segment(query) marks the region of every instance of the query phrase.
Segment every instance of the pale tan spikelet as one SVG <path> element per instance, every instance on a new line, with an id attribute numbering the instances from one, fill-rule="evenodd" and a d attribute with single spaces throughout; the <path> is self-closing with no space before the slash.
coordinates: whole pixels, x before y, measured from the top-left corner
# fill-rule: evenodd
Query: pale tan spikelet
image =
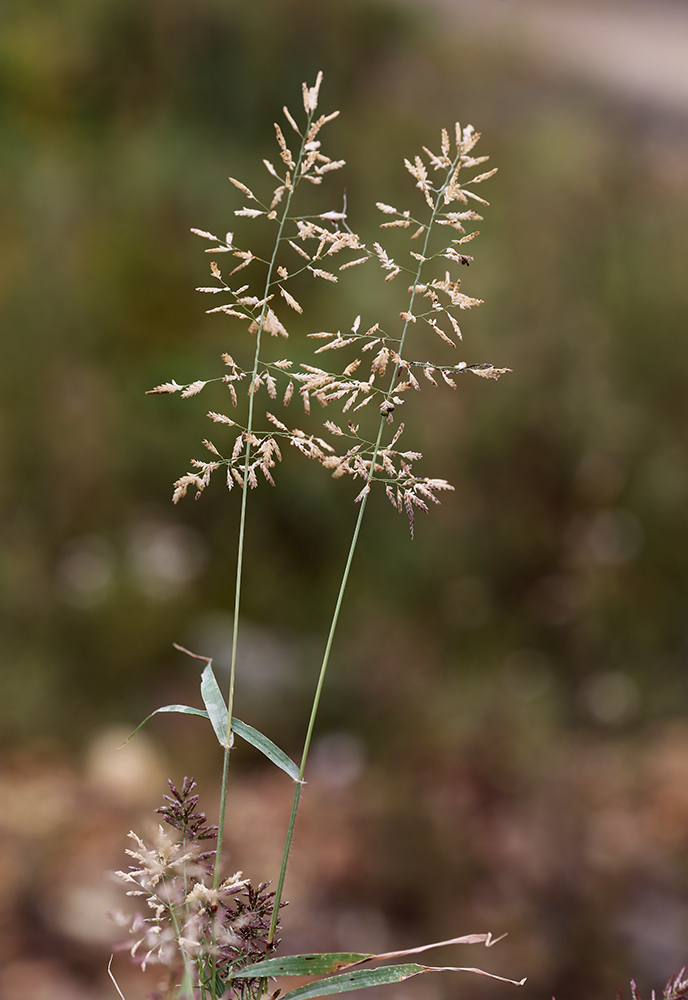
<path id="1" fill-rule="evenodd" d="M 287 269 L 283 265 L 279 265 L 277 269 L 278 276 L 284 280 L 286 280 L 289 276 Z"/>
<path id="2" fill-rule="evenodd" d="M 360 358 L 356 358 L 345 368 L 343 373 L 346 377 L 352 375 L 354 371 L 358 368 L 361 362 Z"/>
<path id="3" fill-rule="evenodd" d="M 175 380 L 158 386 L 157 386 L 150 390 L 146 391 L 146 394 L 170 394 L 175 393 L 183 389 L 184 386 L 177 384 Z"/>
<path id="4" fill-rule="evenodd" d="M 202 439 L 202 444 L 213 454 L 221 458 L 222 457 L 220 453 L 212 442 L 206 439 Z"/>
<path id="5" fill-rule="evenodd" d="M 244 481 L 243 477 L 236 468 L 232 467 L 231 470 L 232 475 L 236 483 L 243 489 Z"/>
<path id="6" fill-rule="evenodd" d="M 276 382 L 273 376 L 266 372 L 264 376 L 265 382 L 269 397 L 272 399 L 276 399 L 277 393 L 276 386 Z"/>
<path id="7" fill-rule="evenodd" d="M 417 507 L 421 509 L 426 512 L 428 511 L 428 507 L 426 503 L 419 497 L 415 491 L 417 487 L 414 485 L 413 491 L 409 491 L 408 495 L 412 503 Z"/>
<path id="8" fill-rule="evenodd" d="M 187 474 L 179 479 L 173 484 L 175 488 L 172 498 L 172 503 L 177 504 L 179 500 L 185 496 L 190 485 L 194 485 L 198 488 L 201 482 L 199 477 L 193 474 Z"/>
<path id="9" fill-rule="evenodd" d="M 236 391 L 234 385 L 230 383 L 228 386 L 232 403 L 235 408 L 238 404 Z"/>
<path id="10" fill-rule="evenodd" d="M 234 211 L 234 215 L 240 217 L 256 218 L 260 216 L 265 214 L 265 212 L 261 210 L 248 208 L 244 207 L 244 208 Z"/>
<path id="11" fill-rule="evenodd" d="M 480 231 L 474 231 L 465 235 L 460 239 L 457 240 L 455 239 L 451 242 L 457 245 L 461 245 L 471 241 L 480 235 Z"/>
<path id="12" fill-rule="evenodd" d="M 273 336 L 281 335 L 286 338 L 288 337 L 288 333 L 284 326 L 271 308 L 268 308 L 266 315 L 263 322 L 263 329 L 265 330 Z"/>
<path id="13" fill-rule="evenodd" d="M 378 353 L 371 364 L 371 371 L 380 375 L 382 378 L 385 374 L 389 357 L 389 351 L 387 347 L 383 346 Z"/>
<path id="14" fill-rule="evenodd" d="M 304 313 L 303 312 L 303 308 L 294 297 L 281 286 L 280 287 L 280 292 L 282 296 L 290 307 L 300 314 Z"/>
<path id="15" fill-rule="evenodd" d="M 386 214 L 390 214 L 401 215 L 401 213 L 394 207 L 381 202 L 376 202 L 376 207 L 382 212 Z"/>
<path id="16" fill-rule="evenodd" d="M 244 432 L 240 433 L 235 440 L 232 452 L 232 461 L 236 461 L 236 460 L 241 453 L 243 449 L 244 443 Z"/>
<path id="17" fill-rule="evenodd" d="M 232 474 L 232 470 L 230 466 L 227 467 L 226 482 L 228 491 L 232 490 L 234 484 Z"/>
<path id="18" fill-rule="evenodd" d="M 437 383 L 433 376 L 435 369 L 429 366 L 423 366 L 423 373 L 425 377 L 433 386 L 437 386 Z"/>
<path id="19" fill-rule="evenodd" d="M 257 488 L 258 482 L 254 466 L 250 466 L 248 470 L 248 482 L 251 489 Z"/>
<path id="20" fill-rule="evenodd" d="M 448 157 L 450 152 L 450 141 L 448 132 L 446 128 L 442 128 L 441 133 L 441 144 L 442 154 L 446 157 Z"/>
<path id="21" fill-rule="evenodd" d="M 404 160 L 404 164 L 409 173 L 414 177 L 417 181 L 421 179 L 419 173 L 417 164 L 412 164 L 409 160 L 405 158 Z"/>
<path id="22" fill-rule="evenodd" d="M 353 503 L 358 503 L 362 501 L 366 497 L 370 491 L 371 487 L 370 483 L 367 483 L 355 499 Z"/>
<path id="23" fill-rule="evenodd" d="M 213 286 L 209 287 L 197 287 L 195 290 L 202 293 L 208 293 L 212 294 L 214 293 L 225 292 L 226 288 L 219 286 Z"/>
<path id="24" fill-rule="evenodd" d="M 398 315 L 407 322 L 411 322 L 416 323 L 418 318 L 409 312 L 402 312 Z"/>
<path id="25" fill-rule="evenodd" d="M 223 279 L 222 278 L 221 272 L 216 262 L 211 260 L 210 266 L 211 274 L 219 280 Z"/>
<path id="26" fill-rule="evenodd" d="M 467 154 L 477 143 L 481 137 L 481 133 L 475 131 L 472 125 L 468 125 L 463 130 L 461 138 L 461 151 L 463 155 Z"/>
<path id="27" fill-rule="evenodd" d="M 464 311 L 480 305 L 484 304 L 484 300 L 473 298 L 463 294 L 464 293 L 460 293 L 456 296 L 457 300 L 456 303 L 460 309 Z"/>
<path id="28" fill-rule="evenodd" d="M 432 167 L 435 171 L 445 169 L 450 165 L 450 161 L 448 157 L 442 155 L 438 156 L 430 151 L 427 147 L 423 146 L 423 150 L 429 158 Z"/>
<path id="29" fill-rule="evenodd" d="M 301 256 L 309 262 L 311 258 L 306 251 L 295 243 L 289 239 L 288 244 Z"/>
<path id="30" fill-rule="evenodd" d="M 256 197 L 250 189 L 244 184 L 240 181 L 230 176 L 229 179 L 231 183 L 241 191 L 251 200 L 257 201 Z"/>
<path id="31" fill-rule="evenodd" d="M 200 237 L 220 242 L 218 238 L 209 232 L 194 228 L 191 228 L 190 231 L 196 235 L 200 236 Z"/>
<path id="32" fill-rule="evenodd" d="M 403 501 L 409 523 L 409 529 L 412 540 L 414 536 L 414 508 L 408 491 L 403 491 Z"/>
<path id="33" fill-rule="evenodd" d="M 469 366 L 469 370 L 481 377 L 496 380 L 498 380 L 501 375 L 511 372 L 513 370 L 507 368 L 499 369 L 490 364 L 481 364 L 477 365 Z"/>
<path id="34" fill-rule="evenodd" d="M 308 133 L 306 137 L 306 149 L 311 142 L 312 143 L 318 133 L 325 124 L 337 118 L 341 112 L 335 111 L 327 115 L 322 115 L 315 121 L 311 125 Z M 318 159 L 325 164 L 331 162 L 329 158 L 319 153 Z"/>
<path id="35" fill-rule="evenodd" d="M 292 155 L 288 147 L 280 126 L 276 122 L 274 124 L 277 140 L 281 150 L 280 155 L 285 165 L 292 169 L 296 166 Z"/>
<path id="36" fill-rule="evenodd" d="M 462 193 L 466 196 L 483 205 L 488 206 L 490 203 L 486 200 L 480 197 L 474 192 L 468 189 L 462 189 Z"/>
<path id="37" fill-rule="evenodd" d="M 439 369 L 441 375 L 446 384 L 450 386 L 451 388 L 456 389 L 457 387 L 456 383 L 451 379 L 443 369 Z"/>
<path id="38" fill-rule="evenodd" d="M 372 395 L 368 395 L 362 402 L 355 406 L 352 412 L 356 412 L 360 410 L 371 402 L 374 397 Z"/>
<path id="39" fill-rule="evenodd" d="M 282 185 L 274 190 L 270 206 L 270 211 L 267 217 L 272 220 L 276 217 L 276 213 L 273 211 L 281 200 L 286 189 L 286 185 Z"/>
<path id="40" fill-rule="evenodd" d="M 331 282 L 337 282 L 338 278 L 334 275 L 327 271 L 309 266 L 308 265 L 308 269 L 316 276 L 320 277 Z"/>
<path id="41" fill-rule="evenodd" d="M 272 476 L 269 471 L 269 467 L 267 463 L 260 463 L 259 467 L 265 478 L 268 483 L 274 487 L 276 485 Z"/>
<path id="42" fill-rule="evenodd" d="M 283 404 L 285 407 L 289 405 L 294 392 L 294 382 L 290 381 L 285 391 L 283 400 Z"/>
<path id="43" fill-rule="evenodd" d="M 343 436 L 344 433 L 340 427 L 332 421 L 329 420 L 324 423 L 324 425 L 330 432 L 336 436 Z"/>
<path id="44" fill-rule="evenodd" d="M 346 263 L 340 266 L 338 270 L 342 271 L 361 264 L 366 262 L 370 259 L 370 255 L 366 257 L 362 257 Z"/>
<path id="45" fill-rule="evenodd" d="M 305 82 L 302 86 L 304 108 L 307 114 L 314 111 L 317 107 L 319 91 L 323 77 L 323 72 L 319 70 L 314 87 L 309 88 Z"/>
<path id="46" fill-rule="evenodd" d="M 342 338 L 339 334 L 336 338 L 327 344 L 317 349 L 314 353 L 319 354 L 327 350 L 343 348 L 355 342 L 357 338 L 353 337 L 349 338 Z"/>
<path id="47" fill-rule="evenodd" d="M 447 312 L 446 314 L 449 319 L 452 326 L 455 334 L 459 340 L 462 340 L 462 333 L 459 325 L 456 319 L 451 313 Z"/>
<path id="48" fill-rule="evenodd" d="M 386 484 L 385 491 L 387 496 L 390 501 L 395 508 L 395 509 L 399 510 L 395 496 L 394 492 L 390 486 Z"/>
<path id="49" fill-rule="evenodd" d="M 346 166 L 346 160 L 331 160 L 327 163 L 321 163 L 316 166 L 315 171 L 319 179 L 324 174 L 329 174 L 331 170 L 340 170 Z"/>
<path id="50" fill-rule="evenodd" d="M 250 252 L 235 252 L 235 256 L 243 258 L 242 263 L 238 265 L 230 272 L 230 276 L 232 276 L 241 270 L 246 267 L 255 259 L 254 255 Z"/>
<path id="51" fill-rule="evenodd" d="M 311 411 L 309 394 L 308 390 L 301 390 L 301 393 L 304 410 L 306 414 L 310 414 Z"/>
<path id="52" fill-rule="evenodd" d="M 288 427 L 285 425 L 276 417 L 271 413 L 266 411 L 266 416 L 269 421 L 281 431 L 288 432 Z"/>
<path id="53" fill-rule="evenodd" d="M 227 416 L 210 410 L 207 414 L 207 417 L 216 423 L 220 423 L 225 424 L 231 426 L 235 426 L 235 422 Z"/>
<path id="54" fill-rule="evenodd" d="M 273 366 L 281 370 L 285 370 L 289 368 L 293 365 L 293 361 L 286 359 L 273 362 Z"/>
<path id="55" fill-rule="evenodd" d="M 441 328 L 435 319 L 426 317 L 426 321 L 428 324 L 440 338 L 453 347 L 456 347 L 455 343 Z"/>
<path id="56" fill-rule="evenodd" d="M 300 136 L 302 135 L 294 119 L 286 106 L 283 106 L 283 112 L 288 122 L 295 132 Z"/>
<path id="57" fill-rule="evenodd" d="M 475 184 L 480 183 L 496 174 L 499 168 L 495 167 L 490 170 L 479 175 L 473 178 L 469 181 L 464 181 L 465 184 Z M 487 157 L 483 158 L 487 160 Z"/>
<path id="58" fill-rule="evenodd" d="M 181 396 L 183 398 L 188 398 L 200 392 L 204 388 L 208 381 L 199 381 L 194 382 L 189 385 L 182 391 Z"/>
<path id="59" fill-rule="evenodd" d="M 359 394 L 359 390 L 355 390 L 346 402 L 342 408 L 343 413 L 348 411 L 357 399 Z"/>
<path id="60" fill-rule="evenodd" d="M 239 311 L 227 305 L 224 305 L 210 309 L 205 310 L 206 314 L 212 314 L 221 312 L 234 317 L 242 319 L 246 319 L 248 318 L 245 313 Z M 226 289 L 220 289 L 223 291 Z"/>
<path id="61" fill-rule="evenodd" d="M 263 159 L 263 162 L 270 174 L 277 179 L 281 180 L 275 168 L 271 162 L 267 159 Z"/>
<path id="62" fill-rule="evenodd" d="M 397 429 L 390 443 L 390 448 L 393 448 L 403 433 L 406 425 L 402 422 Z"/>

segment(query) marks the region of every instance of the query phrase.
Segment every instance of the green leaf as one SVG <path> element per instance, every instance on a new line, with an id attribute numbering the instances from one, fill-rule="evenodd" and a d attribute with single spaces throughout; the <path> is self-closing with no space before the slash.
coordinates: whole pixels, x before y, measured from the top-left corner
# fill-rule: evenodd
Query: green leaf
<path id="1" fill-rule="evenodd" d="M 148 721 L 156 715 L 162 713 L 176 713 L 193 715 L 208 719 L 209 717 L 207 712 L 203 710 L 188 706 L 180 705 L 175 704 L 161 707 L 157 709 L 143 720 L 134 730 L 127 739 L 122 746 L 126 745 L 139 731 Z"/>
<path id="2" fill-rule="evenodd" d="M 425 966 L 415 964 L 388 966 L 370 970 L 359 970 L 338 975 L 298 988 L 283 995 L 280 1000 L 309 1000 L 309 998 L 400 982 L 427 971 Z"/>
<path id="3" fill-rule="evenodd" d="M 376 969 L 350 971 L 300 987 L 283 995 L 280 1000 L 309 1000 L 314 997 L 351 991 L 359 989 L 400 982 L 421 974 L 436 972 L 468 972 L 518 986 L 523 986 L 527 980 L 511 980 L 477 968 L 467 967 L 432 967 L 415 964 L 406 964 L 380 967 Z"/>
<path id="4" fill-rule="evenodd" d="M 211 666 L 209 663 L 203 671 L 201 679 L 201 694 L 210 720 L 221 747 L 227 748 L 227 734 L 228 710 Z"/>
<path id="5" fill-rule="evenodd" d="M 233 716 L 232 721 L 232 730 L 261 752 L 294 780 L 299 780 L 299 769 L 295 762 L 269 739 L 257 730 Z M 189 706 L 179 705 L 168 705 L 158 709 L 145 718 L 128 737 L 124 745 L 154 716 L 161 713 L 176 713 L 194 715 L 206 719 L 210 718 L 209 712 Z M 226 731 L 220 744 L 225 746 L 226 736 Z"/>
<path id="6" fill-rule="evenodd" d="M 322 953 L 318 954 L 305 954 L 271 958 L 233 971 L 231 978 L 247 978 L 270 977 L 297 975 L 323 975 L 336 972 L 344 967 L 375 957 L 373 955 L 357 953 Z"/>
<path id="7" fill-rule="evenodd" d="M 295 762 L 268 738 L 254 728 L 233 717 L 232 722 L 232 730 L 261 752 L 277 766 L 290 776 L 295 781 L 299 781 L 299 769 Z"/>

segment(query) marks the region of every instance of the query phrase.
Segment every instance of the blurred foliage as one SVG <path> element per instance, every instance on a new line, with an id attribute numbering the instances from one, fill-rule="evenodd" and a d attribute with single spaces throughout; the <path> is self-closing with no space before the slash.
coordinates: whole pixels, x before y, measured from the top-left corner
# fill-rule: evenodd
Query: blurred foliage
<path id="1" fill-rule="evenodd" d="M 238 500 L 215 483 L 200 500 L 172 508 L 167 496 L 206 433 L 206 401 L 144 396 L 159 381 L 211 377 L 236 334 L 192 289 L 206 282 L 207 258 L 188 228 L 239 229 L 229 174 L 251 181 L 264 155 L 274 156 L 272 126 L 285 102 L 297 108 L 301 82 L 325 69 L 321 107 L 343 111 L 326 136 L 328 152 L 349 162 L 321 196 L 338 209 L 345 190 L 352 225 L 370 242 L 375 238 L 374 200 L 408 203 L 413 193 L 401 163 L 458 117 L 483 131 L 482 145 L 500 171 L 484 191 L 491 202 L 463 288 L 486 303 L 466 317 L 461 356 L 515 369 L 497 384 L 464 379 L 456 392 L 424 389 L 410 446 L 425 452 L 424 470 L 452 481 L 457 490 L 418 524 L 415 542 L 383 498 L 371 501 L 340 630 L 321 726 L 358 733 L 382 768 L 403 760 L 412 785 L 391 789 L 387 831 L 402 829 L 388 862 L 413 879 L 402 849 L 425 830 L 422 814 L 412 822 L 413 788 L 473 746 L 481 782 L 519 790 L 518 775 L 571 730 L 633 738 L 686 708 L 688 464 L 685 328 L 688 213 L 685 122 L 547 79 L 501 43 L 440 32 L 420 6 L 405 11 L 365 0 L 260 0 L 254 3 L 168 0 L 6 0 L 0 18 L 0 309 L 0 458 L 2 641 L 0 720 L 5 743 L 51 734 L 78 747 L 106 721 L 138 720 L 163 701 L 196 699 L 196 670 L 170 650 L 174 640 L 222 659 L 232 598 Z M 261 487 L 250 499 L 245 618 L 243 715 L 297 754 L 308 692 L 355 515 L 351 490 L 291 455 L 278 470 L 278 490 Z M 366 271 L 356 285 L 314 290 L 299 333 L 395 310 L 392 289 Z M 186 725 L 170 753 L 209 757 Z M 464 874 L 453 871 L 442 893 L 457 892 Z M 418 889 L 417 920 L 433 893 Z"/>

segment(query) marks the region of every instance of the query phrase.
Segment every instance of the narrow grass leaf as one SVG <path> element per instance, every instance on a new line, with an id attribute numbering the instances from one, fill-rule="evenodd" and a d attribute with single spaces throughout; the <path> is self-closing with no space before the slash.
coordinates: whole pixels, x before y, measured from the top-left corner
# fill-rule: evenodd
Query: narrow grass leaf
<path id="1" fill-rule="evenodd" d="M 310 998 L 340 993 L 382 985 L 401 982 L 424 972 L 426 967 L 415 964 L 389 966 L 371 970 L 359 970 L 338 975 L 298 988 L 283 995 L 281 1000 L 306 1000 Z"/>
<path id="2" fill-rule="evenodd" d="M 257 730 L 233 716 L 232 721 L 232 730 L 261 752 L 273 763 L 281 769 L 294 780 L 299 780 L 299 769 L 295 762 L 269 739 Z M 207 719 L 211 719 L 208 711 L 184 705 L 173 704 L 158 708 L 141 722 L 122 745 L 128 743 L 151 718 L 158 714 L 165 713 L 175 713 L 192 715 Z M 226 727 L 221 742 L 224 747 L 226 737 Z M 226 721 L 226 707 L 224 717 Z"/>
<path id="3" fill-rule="evenodd" d="M 324 975 L 339 971 L 352 964 L 369 959 L 374 956 L 357 953 L 318 953 L 286 956 L 281 958 L 271 958 L 233 971 L 231 978 L 249 978 L 300 975 Z"/>
<path id="4" fill-rule="evenodd" d="M 201 695 L 217 738 L 222 747 L 227 747 L 228 710 L 211 666 L 207 664 L 202 674 L 201 681 Z"/>
<path id="5" fill-rule="evenodd" d="M 459 944 L 484 944 L 487 948 L 501 941 L 505 935 L 495 938 L 489 933 L 485 933 L 465 935 L 408 949 L 376 954 L 372 953 L 313 953 L 272 958 L 244 967 L 233 972 L 232 978 L 254 978 L 263 976 L 270 977 L 293 975 L 328 974 L 356 965 L 374 961 L 381 961 L 404 957 L 411 954 L 416 954 L 436 948 Z"/>
<path id="6" fill-rule="evenodd" d="M 157 709 L 142 721 L 127 738 L 121 746 L 126 745 L 152 717 L 161 713 L 176 713 L 193 715 L 208 719 L 209 717 L 207 712 L 203 710 L 188 706 L 174 704 L 161 707 Z"/>
<path id="7" fill-rule="evenodd" d="M 233 717 L 232 722 L 232 730 L 261 752 L 272 762 L 286 773 L 294 780 L 299 780 L 299 769 L 295 762 L 268 738 L 254 728 Z"/>
<path id="8" fill-rule="evenodd" d="M 341 974 L 298 988 L 283 995 L 281 1000 L 310 1000 L 310 998 L 352 991 L 359 989 L 400 982 L 418 975 L 433 972 L 468 972 L 514 985 L 523 986 L 526 980 L 515 981 L 489 973 L 477 968 L 467 967 L 429 967 L 417 964 L 407 964 L 405 965 L 387 966 L 372 970 L 358 970 Z"/>

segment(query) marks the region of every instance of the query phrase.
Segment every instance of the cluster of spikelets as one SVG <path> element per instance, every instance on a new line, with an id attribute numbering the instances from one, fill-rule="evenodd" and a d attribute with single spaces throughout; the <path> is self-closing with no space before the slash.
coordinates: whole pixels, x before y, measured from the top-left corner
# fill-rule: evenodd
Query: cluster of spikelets
<path id="1" fill-rule="evenodd" d="M 682 968 L 678 974 L 670 979 L 667 983 L 662 994 L 662 1000 L 688 1000 L 688 977 L 685 976 L 686 969 Z M 641 1000 L 635 981 L 631 981 L 631 1000 Z M 622 1000 L 622 992 L 618 989 L 617 996 L 617 1000 Z M 651 996 L 651 1000 L 656 1000 L 656 995 L 653 989 Z"/>
<path id="2" fill-rule="evenodd" d="M 454 349 L 462 335 L 456 313 L 481 304 L 481 300 L 462 293 L 460 279 L 446 274 L 426 277 L 424 272 L 438 261 L 466 267 L 474 259 L 456 249 L 479 234 L 464 227 L 482 218 L 474 209 L 453 210 L 470 202 L 489 204 L 472 189 L 494 174 L 494 169 L 465 179 L 465 172 L 482 164 L 489 157 L 472 155 L 480 136 L 472 127 L 455 127 L 453 144 L 446 129 L 441 133 L 441 152 L 436 154 L 424 148 L 428 164 L 419 156 L 404 162 L 424 200 L 419 213 L 380 203 L 376 205 L 385 217 L 381 229 L 413 227 L 412 240 L 422 240 L 421 252 L 410 251 L 410 264 L 398 263 L 377 241 L 370 250 L 349 227 L 345 211 L 330 211 L 314 216 L 290 215 L 292 197 L 301 180 L 320 185 L 324 175 L 343 166 L 343 160 L 333 161 L 322 152 L 319 132 L 337 113 L 315 117 L 321 74 L 313 88 L 303 87 L 307 125 L 302 131 L 286 107 L 283 114 L 300 141 L 299 154 L 293 154 L 279 125 L 275 126 L 282 164 L 280 172 L 268 159 L 263 163 L 278 185 L 265 203 L 243 182 L 230 178 L 251 205 L 235 211 L 236 216 L 254 219 L 262 216 L 277 227 L 274 256 L 270 262 L 235 244 L 232 232 L 222 240 L 207 231 L 192 231 L 215 244 L 207 252 L 216 257 L 227 253 L 239 261 L 225 277 L 216 260 L 209 267 L 217 284 L 197 289 L 203 293 L 227 295 L 230 301 L 208 310 L 241 320 L 257 339 L 253 369 L 242 368 L 227 352 L 222 357 L 229 371 L 219 379 L 198 380 L 181 386 L 175 380 L 155 387 L 150 393 L 180 393 L 184 399 L 196 395 L 211 381 L 223 381 L 236 410 L 242 382 L 248 402 L 248 416 L 242 419 L 212 410 L 207 415 L 214 423 L 236 428 L 234 440 L 222 450 L 209 440 L 202 441 L 213 459 L 191 461 L 195 470 L 176 480 L 173 498 L 175 503 L 193 487 L 198 498 L 216 470 L 225 467 L 227 487 L 257 487 L 259 473 L 274 486 L 272 470 L 282 457 L 280 443 L 287 443 L 337 476 L 352 475 L 364 483 L 356 501 L 362 500 L 376 480 L 384 485 L 388 498 L 398 511 L 407 510 L 412 534 L 414 508 L 427 509 L 427 501 L 438 503 L 436 493 L 453 488 L 445 480 L 416 476 L 412 464 L 422 457 L 418 452 L 395 447 L 404 429 L 403 422 L 383 441 L 384 425 L 392 424 L 408 390 L 419 391 L 423 379 L 435 387 L 439 380 L 456 389 L 455 376 L 467 372 L 492 380 L 509 370 L 488 364 L 444 364 L 412 359 L 406 353 L 407 334 L 419 321 Z M 399 315 L 399 330 L 386 331 L 376 322 L 364 329 L 358 315 L 347 334 L 318 331 L 308 336 L 325 341 L 314 354 L 352 348 L 357 355 L 337 372 L 311 364 L 296 365 L 287 358 L 267 362 L 260 357 L 261 334 L 288 337 L 285 317 L 277 315 L 278 301 L 301 315 L 303 308 L 285 284 L 305 272 L 325 281 L 338 282 L 338 274 L 373 260 L 383 269 L 387 283 L 403 272 L 410 278 L 407 306 Z M 343 425 L 329 419 L 323 424 L 329 439 L 288 424 L 270 411 L 265 414 L 269 426 L 259 429 L 254 422 L 254 399 L 261 390 L 285 408 L 297 394 L 308 416 L 313 400 L 323 407 L 337 404 L 348 417 Z M 374 402 L 378 415 L 367 436 L 352 417 Z M 431 251 L 430 236 L 440 225 L 459 235 Z M 262 268 L 258 290 L 235 276 L 251 265 Z M 432 185 L 429 171 L 440 174 L 439 182 Z"/>
<path id="3" fill-rule="evenodd" d="M 136 833 L 129 833 L 136 847 L 125 852 L 136 862 L 128 870 L 115 873 L 129 886 L 127 894 L 145 900 L 146 912 L 128 916 L 122 913 L 112 914 L 119 924 L 128 928 L 132 941 L 125 945 L 134 960 L 144 968 L 151 963 L 160 964 L 171 971 L 171 990 L 189 963 L 197 965 L 200 982 L 217 976 L 223 983 L 229 970 L 243 967 L 264 958 L 274 894 L 268 890 L 269 882 L 254 887 L 239 871 L 214 887 L 212 864 L 216 850 L 203 850 L 203 841 L 215 842 L 217 827 L 207 825 L 205 812 L 197 812 L 198 795 L 194 795 L 195 781 L 186 777 L 180 791 L 169 781 L 171 796 L 164 796 L 167 804 L 157 810 L 168 825 L 180 832 L 177 839 L 160 825 L 152 846 L 148 846 Z M 235 992 L 250 995 L 255 983 L 248 978 L 232 984 Z"/>

